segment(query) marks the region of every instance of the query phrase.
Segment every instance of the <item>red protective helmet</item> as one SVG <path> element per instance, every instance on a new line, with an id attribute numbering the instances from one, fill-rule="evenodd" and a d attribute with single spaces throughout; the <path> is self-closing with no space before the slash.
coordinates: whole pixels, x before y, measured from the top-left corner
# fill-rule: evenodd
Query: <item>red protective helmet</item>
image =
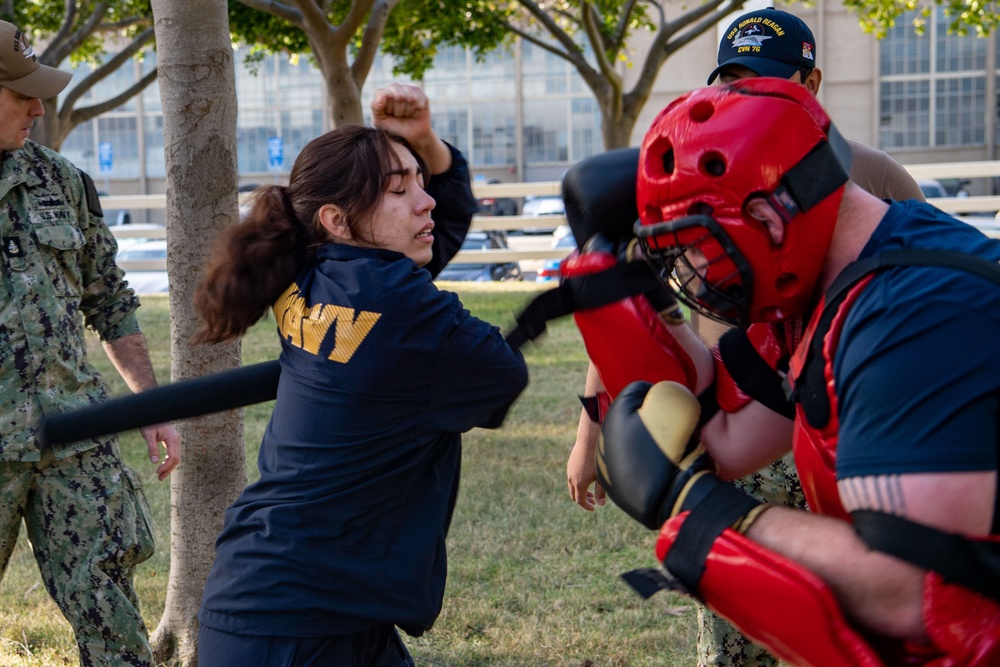
<path id="1" fill-rule="evenodd" d="M 802 85 L 781 79 L 761 77 L 694 91 L 674 101 L 658 115 L 645 137 L 640 152 L 637 185 L 639 220 L 636 230 L 648 258 L 663 280 L 684 302 L 711 317 L 745 327 L 752 322 L 772 322 L 803 314 L 810 305 L 829 246 L 850 165 L 850 149 L 812 94 Z M 765 197 L 787 223 L 781 245 L 774 245 L 766 225 L 746 214 L 746 203 L 754 197 Z"/>

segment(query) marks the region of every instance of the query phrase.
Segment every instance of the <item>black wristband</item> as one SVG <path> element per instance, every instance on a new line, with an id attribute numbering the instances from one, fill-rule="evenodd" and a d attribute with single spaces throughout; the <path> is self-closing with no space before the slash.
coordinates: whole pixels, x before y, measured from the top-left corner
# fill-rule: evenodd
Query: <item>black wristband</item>
<path id="1" fill-rule="evenodd" d="M 600 404 L 598 396 L 594 395 L 595 396 L 578 396 L 585 411 L 592 422 L 599 424 L 601 423 Z"/>

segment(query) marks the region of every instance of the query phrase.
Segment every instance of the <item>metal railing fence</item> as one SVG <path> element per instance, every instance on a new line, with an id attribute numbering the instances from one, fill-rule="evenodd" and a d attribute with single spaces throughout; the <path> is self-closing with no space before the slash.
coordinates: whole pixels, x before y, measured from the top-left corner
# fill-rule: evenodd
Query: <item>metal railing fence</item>
<path id="1" fill-rule="evenodd" d="M 915 179 L 967 178 L 1000 177 L 1000 161 L 916 164 L 904 166 Z M 497 249 L 459 252 L 453 260 L 457 263 L 481 262 L 496 263 L 563 258 L 570 252 L 569 248 L 540 248 Z M 473 183 L 473 192 L 477 198 L 522 198 L 528 196 L 560 195 L 560 181 L 545 182 L 485 184 Z M 490 216 L 476 215 L 473 221 L 472 229 L 481 231 L 497 230 L 516 231 L 544 226 L 553 228 L 566 223 L 565 216 L 560 215 L 536 217 L 519 215 L 513 216 Z M 969 196 L 963 197 L 934 198 L 927 201 L 942 210 L 956 215 L 1000 210 L 1000 196 Z M 117 195 L 100 197 L 104 209 L 163 209 L 166 205 L 166 195 Z M 148 226 L 117 225 L 111 228 L 117 238 L 166 238 L 166 227 L 152 228 Z M 119 262 L 124 270 L 166 270 L 165 260 L 136 260 Z M 240 193 L 241 204 L 252 197 L 252 193 Z M 1000 237 L 1000 231 L 987 233 Z"/>

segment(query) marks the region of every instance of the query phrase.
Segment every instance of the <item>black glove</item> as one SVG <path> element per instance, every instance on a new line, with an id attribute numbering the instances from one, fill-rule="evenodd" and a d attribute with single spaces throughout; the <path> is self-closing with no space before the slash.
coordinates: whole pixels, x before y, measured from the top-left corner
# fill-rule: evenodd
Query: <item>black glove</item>
<path id="1" fill-rule="evenodd" d="M 665 521 L 682 512 L 693 509 L 717 490 L 716 498 L 724 498 L 732 505 L 734 527 L 745 530 L 749 523 L 742 523 L 759 504 L 715 476 L 713 462 L 700 443 L 699 430 L 700 405 L 694 395 L 684 386 L 674 382 L 635 382 L 625 387 L 612 403 L 605 417 L 597 453 L 597 477 L 611 499 L 630 516 L 650 529 L 659 529 Z"/>
<path id="2" fill-rule="evenodd" d="M 700 406 L 693 394 L 681 385 L 673 382 L 635 382 L 625 387 L 613 402 L 606 415 L 597 452 L 597 477 L 613 501 L 632 517 L 650 529 L 657 529 L 668 519 L 678 513 L 677 504 L 682 498 L 685 487 L 702 473 L 712 472 L 712 462 L 701 446 L 698 438 Z"/>

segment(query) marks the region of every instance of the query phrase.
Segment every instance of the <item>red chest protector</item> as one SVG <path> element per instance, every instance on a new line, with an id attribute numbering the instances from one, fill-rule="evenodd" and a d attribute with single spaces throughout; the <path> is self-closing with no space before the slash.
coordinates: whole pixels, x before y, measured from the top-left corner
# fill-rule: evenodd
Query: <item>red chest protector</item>
<path id="1" fill-rule="evenodd" d="M 833 372 L 833 359 L 840 342 L 841 332 L 848 312 L 872 277 L 869 269 L 857 271 L 846 285 L 835 286 L 820 305 L 810 322 L 803 341 L 792 356 L 789 375 L 799 395 L 793 443 L 796 466 L 811 509 L 815 512 L 851 521 L 840 501 L 836 478 L 836 459 L 838 436 L 838 404 Z M 924 625 L 932 642 L 931 647 L 903 645 L 887 652 L 889 664 L 933 665 L 939 667 L 1000 665 L 1000 602 L 975 591 L 984 589 L 977 585 L 972 588 L 947 582 L 939 573 L 930 570 L 924 582 Z M 918 253 L 916 263 L 911 255 L 877 266 L 907 264 L 941 265 L 941 257 Z M 966 540 L 970 544 L 1000 544 L 1000 536 Z M 885 549 L 916 564 L 903 550 Z M 997 272 L 985 267 L 983 275 L 993 274 L 992 280 L 997 280 Z M 962 269 L 967 270 L 969 258 L 964 256 Z M 831 306 L 824 311 L 827 300 Z"/>
<path id="2" fill-rule="evenodd" d="M 871 275 L 853 287 L 848 293 L 835 315 L 822 343 L 822 384 L 815 380 L 816 391 L 823 391 L 830 407 L 826 426 L 816 427 L 810 425 L 802 402 L 797 403 L 793 443 L 793 449 L 797 471 L 810 508 L 815 512 L 849 521 L 849 516 L 842 506 L 837 488 L 836 473 L 836 451 L 838 439 L 839 423 L 837 416 L 838 405 L 833 376 L 833 352 L 839 344 L 841 329 L 848 312 L 860 293 L 871 280 Z M 824 301 L 820 303 L 816 313 L 810 322 L 802 342 L 791 357 L 789 373 L 793 386 L 797 386 L 823 312 Z"/>

